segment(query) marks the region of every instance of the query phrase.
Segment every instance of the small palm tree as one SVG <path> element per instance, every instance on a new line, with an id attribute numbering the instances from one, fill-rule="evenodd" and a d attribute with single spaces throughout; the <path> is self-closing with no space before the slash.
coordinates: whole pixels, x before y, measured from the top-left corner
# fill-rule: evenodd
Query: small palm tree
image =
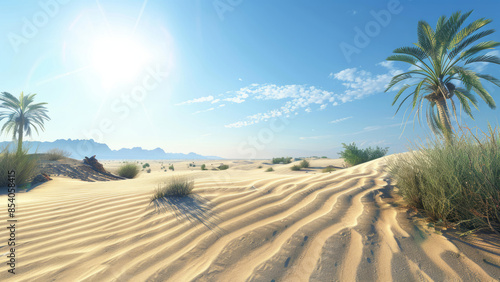
<path id="1" fill-rule="evenodd" d="M 410 82 L 403 85 L 395 97 L 392 106 L 408 88 L 414 90 L 402 100 L 396 112 L 397 113 L 404 102 L 412 96 L 412 112 L 418 104 L 416 115 L 420 116 L 420 112 L 424 98 L 431 103 L 427 112 L 427 121 L 434 133 L 443 134 L 448 145 L 452 142 L 453 131 L 450 120 L 449 107 L 446 100 L 450 100 L 456 118 L 456 108 L 452 97 L 456 96 L 466 114 L 473 118 L 469 101 L 477 110 L 477 101 L 473 93 L 477 94 L 493 110 L 496 106 L 494 100 L 482 84 L 482 80 L 490 82 L 500 87 L 500 80 L 489 75 L 477 73 L 469 68 L 469 64 L 480 62 L 500 64 L 500 58 L 491 54 L 480 54 L 485 50 L 492 49 L 500 44 L 499 42 L 491 41 L 475 42 L 495 32 L 491 29 L 482 31 L 477 31 L 491 22 L 491 20 L 482 18 L 474 21 L 462 28 L 465 21 L 473 11 L 463 14 L 457 11 L 449 18 L 442 16 L 438 19 L 435 31 L 426 21 L 419 21 L 417 30 L 418 42 L 414 46 L 397 48 L 387 60 L 408 63 L 413 67 L 408 71 L 394 76 L 388 85 L 386 91 L 406 80 Z"/>
<path id="2" fill-rule="evenodd" d="M 36 94 L 31 94 L 26 96 L 21 92 L 19 99 L 7 92 L 3 92 L 0 96 L 0 121 L 6 118 L 6 123 L 1 127 L 0 132 L 12 133 L 13 139 L 15 140 L 17 135 L 18 146 L 17 151 L 18 153 L 22 152 L 22 143 L 24 134 L 31 136 L 32 128 L 38 133 L 38 127 L 44 131 L 44 120 L 51 120 L 47 115 L 47 110 L 44 105 L 48 103 L 33 103 Z"/>

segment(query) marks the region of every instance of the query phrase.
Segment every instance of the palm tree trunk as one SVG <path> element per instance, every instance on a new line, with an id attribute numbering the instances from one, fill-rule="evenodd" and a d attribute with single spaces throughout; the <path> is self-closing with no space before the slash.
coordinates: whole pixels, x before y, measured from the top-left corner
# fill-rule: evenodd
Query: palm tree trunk
<path id="1" fill-rule="evenodd" d="M 18 143 L 17 150 L 17 154 L 21 154 L 22 152 L 23 133 L 24 120 L 25 119 L 21 119 L 21 122 L 19 126 L 18 137 Z"/>
<path id="2" fill-rule="evenodd" d="M 447 145 L 452 143 L 452 132 L 450 119 L 449 117 L 446 99 L 438 99 L 440 100 L 436 101 L 436 105 L 438 109 L 439 116 L 441 125 L 444 127 L 442 129 Z"/>

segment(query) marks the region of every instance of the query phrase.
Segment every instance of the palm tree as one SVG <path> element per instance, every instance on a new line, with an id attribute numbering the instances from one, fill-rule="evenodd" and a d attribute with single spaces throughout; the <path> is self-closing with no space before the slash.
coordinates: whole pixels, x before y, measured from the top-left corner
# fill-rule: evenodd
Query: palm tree
<path id="1" fill-rule="evenodd" d="M 456 118 L 456 108 L 452 97 L 456 96 L 466 114 L 473 119 L 469 101 L 477 110 L 477 101 L 473 93 L 477 94 L 493 110 L 496 106 L 494 100 L 482 84 L 483 79 L 500 87 L 500 80 L 488 75 L 475 72 L 470 68 L 470 64 L 479 62 L 500 64 L 500 58 L 489 53 L 481 54 L 485 50 L 492 49 L 500 44 L 499 42 L 491 41 L 475 42 L 495 32 L 491 29 L 478 31 L 493 20 L 481 18 L 474 21 L 462 28 L 465 21 L 473 11 L 463 14 L 457 11 L 449 18 L 442 16 L 438 19 L 435 31 L 426 21 L 419 21 L 417 33 L 418 41 L 415 46 L 398 48 L 393 51 L 394 55 L 390 56 L 386 60 L 403 62 L 412 65 L 409 71 L 394 76 L 388 85 L 386 91 L 406 80 L 406 84 L 402 85 L 392 104 L 393 106 L 400 97 L 407 89 L 414 90 L 402 100 L 396 112 L 397 113 L 404 102 L 412 96 L 412 112 L 418 104 L 415 116 L 420 114 L 424 98 L 430 102 L 427 113 L 427 121 L 433 132 L 439 134 L 443 134 L 447 144 L 451 144 L 453 131 L 450 119 L 448 100 L 450 101 Z"/>
<path id="2" fill-rule="evenodd" d="M 1 127 L 0 132 L 12 133 L 14 141 L 17 134 L 17 139 L 18 143 L 17 152 L 22 153 L 22 143 L 24 134 L 31 136 L 32 128 L 38 133 L 38 127 L 44 131 L 44 120 L 51 120 L 47 115 L 47 110 L 44 105 L 48 103 L 33 103 L 36 94 L 30 94 L 26 96 L 21 92 L 19 99 L 7 92 L 3 92 L 0 96 L 0 121 L 6 118 L 6 123 Z"/>

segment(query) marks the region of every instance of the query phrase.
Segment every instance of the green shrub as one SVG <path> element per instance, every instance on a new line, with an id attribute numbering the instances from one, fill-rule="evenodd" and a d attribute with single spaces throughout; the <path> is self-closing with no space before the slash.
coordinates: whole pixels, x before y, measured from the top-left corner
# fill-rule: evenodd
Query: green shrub
<path id="1" fill-rule="evenodd" d="M 149 167 L 146 171 L 147 173 L 151 173 L 151 169 Z"/>
<path id="2" fill-rule="evenodd" d="M 303 168 L 309 168 L 310 164 L 307 160 L 302 160 L 300 164 L 300 167 Z"/>
<path id="3" fill-rule="evenodd" d="M 60 160 L 60 159 L 69 157 L 71 154 L 71 153 L 61 149 L 54 148 L 49 150 L 45 153 L 46 157 L 47 160 L 52 161 Z"/>
<path id="4" fill-rule="evenodd" d="M 186 178 L 178 177 L 171 177 L 167 182 L 160 184 L 153 194 L 151 201 L 152 201 L 166 197 L 182 197 L 191 194 L 194 187 L 194 181 Z"/>
<path id="5" fill-rule="evenodd" d="M 229 168 L 229 166 L 224 164 L 222 164 L 217 168 L 220 170 L 225 170 Z"/>
<path id="6" fill-rule="evenodd" d="M 263 166 L 261 165 L 259 165 L 258 168 L 259 169 L 263 168 Z"/>
<path id="7" fill-rule="evenodd" d="M 328 166 L 326 167 L 321 171 L 324 173 L 331 172 L 337 170 L 332 166 Z"/>
<path id="8" fill-rule="evenodd" d="M 6 148 L 1 150 L 0 157 L 0 187 L 7 187 L 9 183 L 7 175 L 9 171 L 15 171 L 15 182 L 18 189 L 29 183 L 32 179 L 38 172 L 38 161 L 36 155 L 29 155 L 27 149 L 23 150 L 19 155 L 14 151 L 10 151 Z"/>
<path id="9" fill-rule="evenodd" d="M 327 156 L 323 156 L 320 158 L 327 158 Z"/>
<path id="10" fill-rule="evenodd" d="M 206 165 L 204 164 L 201 165 L 201 170 L 207 170 Z"/>
<path id="11" fill-rule="evenodd" d="M 169 170 L 175 171 L 174 170 L 174 165 L 173 164 L 169 166 Z"/>
<path id="12" fill-rule="evenodd" d="M 144 163 L 146 164 L 143 164 L 142 168 L 145 169 L 146 167 L 150 167 L 149 163 Z"/>
<path id="13" fill-rule="evenodd" d="M 279 158 L 273 158 L 272 161 L 273 164 L 281 164 L 279 163 L 287 164 L 292 162 L 292 157 L 281 157 Z"/>
<path id="14" fill-rule="evenodd" d="M 118 175 L 122 177 L 129 178 L 131 179 L 132 178 L 136 177 L 139 172 L 139 167 L 137 164 L 131 163 L 127 163 L 123 165 L 118 169 Z"/>
<path id="15" fill-rule="evenodd" d="M 292 171 L 300 171 L 301 170 L 301 166 L 297 165 L 293 165 L 291 168 Z"/>
<path id="16" fill-rule="evenodd" d="M 275 170 L 271 167 L 270 166 L 267 170 L 266 168 L 266 172 L 271 172 Z"/>
<path id="17" fill-rule="evenodd" d="M 374 149 L 370 147 L 363 150 L 358 148 L 354 143 L 347 145 L 343 142 L 342 144 L 345 150 L 338 154 L 344 159 L 346 163 L 352 166 L 373 160 L 384 156 L 388 152 L 388 148 L 382 148 L 378 146 Z"/>
<path id="18" fill-rule="evenodd" d="M 489 228 L 500 233 L 500 135 L 496 136 L 496 130 L 494 131 L 490 128 L 490 135 L 481 140 L 472 134 L 464 134 L 459 138 L 455 137 L 452 144 L 447 146 L 436 140 L 430 140 L 429 144 L 407 153 L 398 155 L 388 160 L 389 171 L 399 187 L 399 192 L 410 205 L 421 210 L 432 219 L 454 224 L 467 229 Z"/>

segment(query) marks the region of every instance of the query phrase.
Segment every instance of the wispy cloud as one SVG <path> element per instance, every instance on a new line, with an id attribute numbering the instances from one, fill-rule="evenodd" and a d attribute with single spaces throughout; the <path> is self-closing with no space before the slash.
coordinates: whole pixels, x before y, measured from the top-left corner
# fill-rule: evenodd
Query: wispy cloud
<path id="1" fill-rule="evenodd" d="M 331 121 L 329 122 L 333 124 L 341 122 L 349 119 L 353 117 L 351 115 L 350 117 L 346 117 L 338 119 Z"/>
<path id="2" fill-rule="evenodd" d="M 313 136 L 303 137 L 299 137 L 300 140 L 312 140 L 325 139 L 333 137 L 330 135 L 323 135 L 321 136 Z"/>
<path id="3" fill-rule="evenodd" d="M 297 115 L 300 110 L 307 113 L 317 110 L 323 110 L 327 108 L 328 104 L 335 106 L 382 92 L 393 76 L 402 72 L 394 67 L 392 62 L 383 62 L 378 65 L 386 69 L 385 73 L 376 75 L 364 70 L 359 70 L 356 68 L 349 68 L 329 75 L 330 78 L 340 81 L 345 88 L 343 92 L 337 93 L 312 86 L 302 85 L 251 84 L 238 90 L 226 92 L 220 99 L 216 99 L 212 96 L 203 97 L 187 101 L 179 104 L 187 104 L 203 102 L 210 102 L 214 104 L 224 101 L 233 104 L 240 104 L 246 102 L 250 99 L 254 101 L 264 101 L 271 100 L 284 102 L 280 107 L 265 112 L 257 113 L 247 116 L 242 120 L 225 125 L 226 128 L 237 128 L 252 125 L 275 117 Z"/>
<path id="4" fill-rule="evenodd" d="M 212 111 L 216 108 L 213 107 L 205 110 L 203 110 L 197 111 L 193 113 L 193 115 L 206 112 Z"/>
<path id="5" fill-rule="evenodd" d="M 176 104 L 176 106 L 180 105 L 189 104 L 205 102 L 213 101 L 214 99 L 214 97 L 210 95 L 211 96 L 202 97 L 186 101 Z"/>

